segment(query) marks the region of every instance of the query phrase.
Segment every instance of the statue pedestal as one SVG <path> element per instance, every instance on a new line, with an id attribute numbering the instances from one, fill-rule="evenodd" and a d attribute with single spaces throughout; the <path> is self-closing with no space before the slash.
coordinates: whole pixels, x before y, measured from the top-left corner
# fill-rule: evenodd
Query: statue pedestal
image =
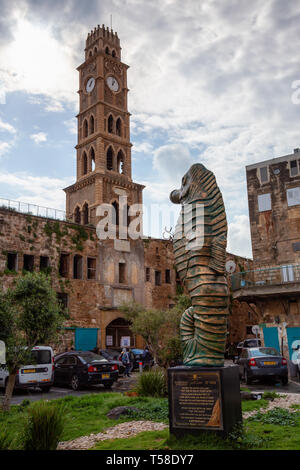
<path id="1" fill-rule="evenodd" d="M 225 436 L 232 431 L 234 426 L 242 422 L 241 400 L 240 391 L 239 368 L 235 365 L 226 365 L 222 367 L 197 367 L 181 366 L 170 368 L 168 370 L 169 414 L 170 432 L 178 437 L 184 436 L 188 433 L 193 434 L 198 434 L 204 431 L 208 432 L 212 431 Z"/>

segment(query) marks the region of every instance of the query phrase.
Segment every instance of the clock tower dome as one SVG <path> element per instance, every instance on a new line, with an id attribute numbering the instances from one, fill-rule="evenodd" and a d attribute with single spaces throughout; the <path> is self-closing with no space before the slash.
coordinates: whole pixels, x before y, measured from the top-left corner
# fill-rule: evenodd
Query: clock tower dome
<path id="1" fill-rule="evenodd" d="M 96 224 L 96 208 L 103 203 L 118 205 L 118 198 L 120 194 L 127 196 L 128 206 L 137 203 L 142 204 L 142 191 L 144 186 L 132 182 L 131 161 L 130 124 L 130 116 L 127 105 L 127 71 L 129 67 L 121 61 L 121 52 L 120 41 L 117 34 L 107 28 L 99 26 L 88 34 L 85 50 L 85 61 L 78 67 L 79 83 L 78 142 L 76 146 L 77 156 L 77 178 L 74 184 L 64 189 L 66 193 L 66 207 L 67 217 L 76 223 L 85 224 Z"/>

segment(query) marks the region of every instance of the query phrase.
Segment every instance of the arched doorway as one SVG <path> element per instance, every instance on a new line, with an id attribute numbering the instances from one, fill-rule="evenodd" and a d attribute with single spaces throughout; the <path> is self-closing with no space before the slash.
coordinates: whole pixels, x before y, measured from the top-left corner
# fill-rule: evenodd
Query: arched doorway
<path id="1" fill-rule="evenodd" d="M 106 343 L 105 347 L 114 349 L 117 348 L 122 348 L 127 346 L 131 348 L 135 347 L 135 338 L 130 328 L 130 323 L 125 319 L 120 317 L 114 320 L 106 326 Z"/>

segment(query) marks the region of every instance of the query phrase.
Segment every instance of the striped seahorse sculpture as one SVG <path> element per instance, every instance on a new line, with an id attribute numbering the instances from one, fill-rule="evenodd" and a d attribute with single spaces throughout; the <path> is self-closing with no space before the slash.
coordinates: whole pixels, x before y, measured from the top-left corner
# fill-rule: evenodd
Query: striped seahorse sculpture
<path id="1" fill-rule="evenodd" d="M 173 203 L 180 203 L 182 207 L 175 231 L 174 242 L 175 265 L 179 276 L 188 291 L 192 301 L 192 306 L 183 313 L 180 325 L 180 332 L 183 345 L 184 364 L 191 366 L 223 366 L 227 327 L 227 318 L 229 311 L 229 295 L 225 272 L 227 236 L 227 226 L 226 215 L 222 195 L 217 185 L 214 174 L 201 164 L 194 164 L 183 177 L 181 189 L 172 191 L 169 197 Z"/>

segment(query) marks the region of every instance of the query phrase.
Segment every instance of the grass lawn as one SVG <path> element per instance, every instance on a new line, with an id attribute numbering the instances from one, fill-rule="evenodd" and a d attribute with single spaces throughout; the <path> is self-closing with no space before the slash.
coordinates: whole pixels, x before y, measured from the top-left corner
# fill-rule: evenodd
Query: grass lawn
<path id="1" fill-rule="evenodd" d="M 234 449 L 300 449 L 300 410 L 297 409 L 297 413 L 291 417 L 290 413 L 282 410 L 267 415 L 260 415 L 244 420 L 244 430 L 242 434 L 237 433 L 230 439 L 225 440 L 213 434 L 204 434 L 200 436 L 187 436 L 178 440 L 169 434 L 169 430 L 144 432 L 130 438 L 110 440 L 99 442 L 94 448 L 98 450 L 156 450 L 167 449 L 171 450 Z M 65 427 L 62 440 L 69 440 L 82 436 L 100 432 L 122 422 L 143 419 L 168 423 L 168 403 L 167 399 L 139 397 L 129 397 L 119 393 L 103 393 L 76 397 L 70 396 L 49 402 L 53 406 L 63 406 L 65 410 Z M 35 406 L 35 403 L 25 406 L 12 406 L 11 411 L 7 413 L 0 412 L 0 429 L 5 429 L 16 438 L 13 448 L 20 446 L 17 437 L 21 435 L 24 423 L 27 418 L 29 408 Z M 106 415 L 110 409 L 124 405 L 134 406 L 141 411 L 117 420 L 108 419 Z M 254 401 L 243 401 L 242 405 L 243 411 L 252 411 L 266 406 L 269 402 L 265 399 Z"/>

